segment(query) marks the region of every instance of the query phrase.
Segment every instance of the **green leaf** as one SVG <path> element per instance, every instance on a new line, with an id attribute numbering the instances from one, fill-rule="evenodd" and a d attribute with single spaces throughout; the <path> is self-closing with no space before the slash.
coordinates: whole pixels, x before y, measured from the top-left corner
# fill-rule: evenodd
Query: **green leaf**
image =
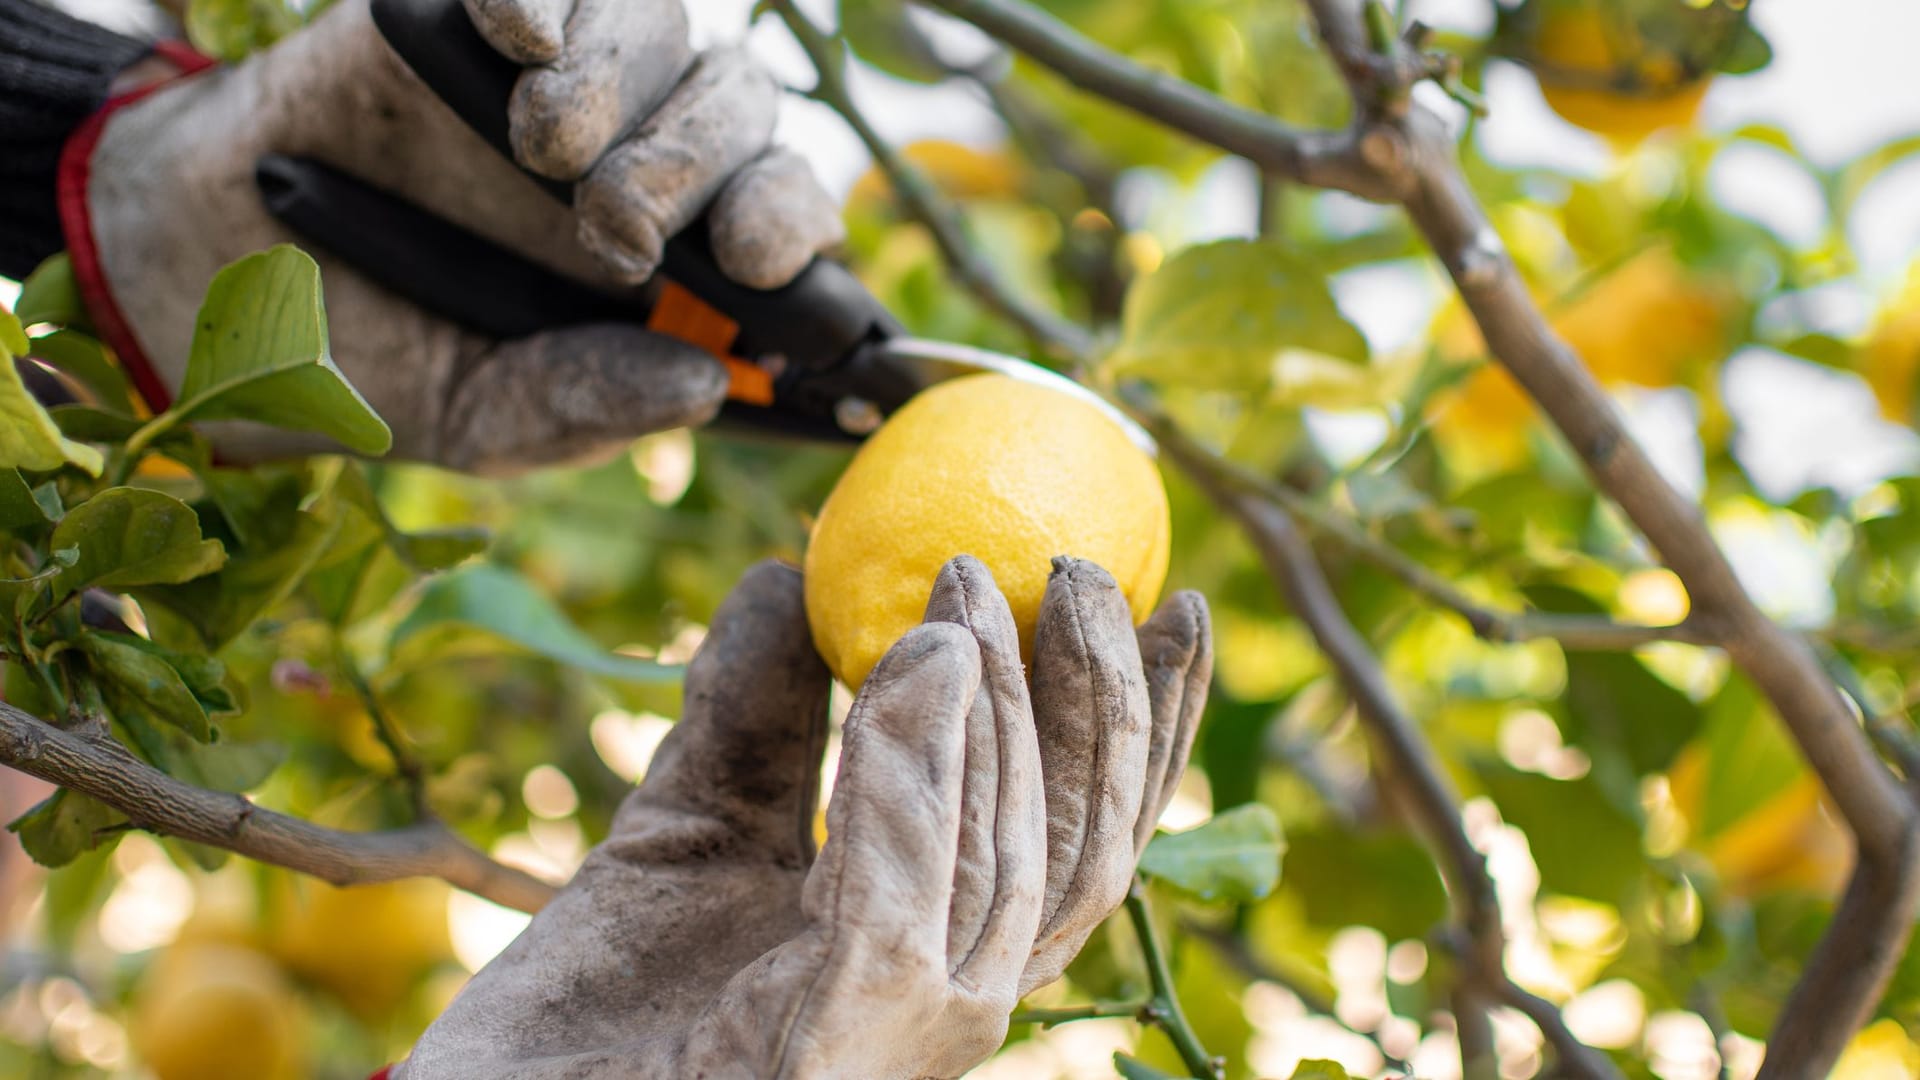
<path id="1" fill-rule="evenodd" d="M 29 326 L 44 323 L 66 326 L 85 325 L 87 321 L 85 306 L 81 299 L 69 256 L 62 251 L 44 260 L 24 281 L 16 305 L 16 313 L 23 324 Z"/>
<path id="2" fill-rule="evenodd" d="M 48 412 L 27 389 L 12 359 L 25 356 L 30 346 L 16 316 L 0 309 L 0 468 L 12 467 L 37 472 L 52 471 L 71 464 L 97 477 L 104 464 L 100 451 L 64 437 Z"/>
<path id="3" fill-rule="evenodd" d="M 1896 137 L 1862 154 L 1846 164 L 1832 177 L 1832 192 L 1833 216 L 1839 220 L 1850 218 L 1854 206 L 1868 187 L 1884 173 L 1920 152 L 1920 135 L 1909 134 Z"/>
<path id="4" fill-rule="evenodd" d="M 1288 836 L 1286 892 L 1301 896 L 1308 920 L 1317 926 L 1336 928 L 1362 924 L 1378 929 L 1390 940 L 1423 937 L 1447 915 L 1447 900 L 1443 884 L 1424 848 L 1414 838 L 1398 833 L 1353 833 L 1333 827 L 1306 832 L 1294 831 Z"/>
<path id="5" fill-rule="evenodd" d="M 83 634 L 79 641 L 80 648 L 88 658 L 109 706 L 117 715 L 139 709 L 176 727 L 202 742 L 212 739 L 212 730 L 205 710 L 177 671 L 158 655 L 100 634 Z"/>
<path id="6" fill-rule="evenodd" d="M 108 356 L 103 346 L 91 336 L 72 330 L 61 330 L 35 339 L 30 344 L 30 353 L 34 358 L 75 378 L 93 393 L 101 407 L 112 413 L 125 415 L 129 413 L 132 396 L 129 383 L 124 373 Z"/>
<path id="7" fill-rule="evenodd" d="M 72 439 L 93 442 L 119 443 L 124 442 L 145 426 L 145 422 L 129 415 L 77 404 L 55 406 L 49 412 L 63 434 Z"/>
<path id="8" fill-rule="evenodd" d="M 241 60 L 251 53 L 269 46 L 299 25 L 298 17 L 280 0 L 191 0 L 186 13 L 185 26 L 190 41 L 199 51 L 229 62 Z"/>
<path id="9" fill-rule="evenodd" d="M 50 507 L 40 490 L 30 487 L 18 469 L 0 468 L 0 530 L 28 537 L 35 536 L 52 525 L 59 517 L 58 494 L 51 486 L 43 485 L 45 492 L 52 497 L 53 503 Z"/>
<path id="10" fill-rule="evenodd" d="M 1340 384 L 1366 378 L 1367 343 L 1340 311 L 1323 277 L 1274 242 L 1227 240 L 1185 249 L 1131 289 L 1124 303 L 1122 340 L 1109 360 L 1116 372 L 1140 376 L 1165 384 L 1247 392 L 1276 386 L 1303 404 L 1334 404 L 1318 398 L 1349 394 L 1355 388 Z"/>
<path id="11" fill-rule="evenodd" d="M 18 836 L 22 846 L 35 862 L 48 867 L 63 867 L 85 852 L 117 840 L 117 827 L 127 823 L 123 814 L 88 796 L 62 788 L 9 824 L 6 828 Z"/>
<path id="12" fill-rule="evenodd" d="M 89 636 L 141 651 L 160 660 L 176 672 L 185 686 L 209 716 L 231 715 L 240 711 L 240 698 L 234 682 L 229 678 L 225 664 L 212 655 L 171 650 L 141 636 L 107 631 L 91 631 Z"/>
<path id="13" fill-rule="evenodd" d="M 1115 1051 L 1114 1064 L 1119 1075 L 1127 1080 L 1175 1080 L 1172 1076 L 1140 1061 L 1122 1052 Z"/>
<path id="14" fill-rule="evenodd" d="M 1255 798 L 1264 757 L 1264 740 L 1276 714 L 1284 707 L 1284 703 L 1245 703 L 1232 700 L 1224 693 L 1217 693 L 1208 704 L 1207 722 L 1200 727 L 1199 740 L 1194 753 L 1195 764 L 1202 768 L 1208 779 L 1216 809 L 1222 811 L 1251 801 Z"/>
<path id="15" fill-rule="evenodd" d="M 253 789 L 265 781 L 286 757 L 284 747 L 268 743 L 196 742 L 173 727 L 155 722 L 146 714 L 136 709 L 116 717 L 130 745 L 153 766 L 181 781 L 212 790 L 237 793 Z"/>
<path id="16" fill-rule="evenodd" d="M 555 661 L 606 677 L 633 682 L 671 682 L 681 678 L 681 668 L 608 652 L 570 622 L 566 616 L 519 574 L 497 565 L 481 564 L 459 568 L 428 582 L 417 605 L 394 630 L 390 645 L 396 650 L 411 640 L 445 628 L 471 627 Z"/>
<path id="17" fill-rule="evenodd" d="M 1592 772 L 1576 780 L 1558 780 L 1544 775 L 1519 770 L 1498 761 L 1477 761 L 1474 768 L 1506 821 L 1526 832 L 1543 890 L 1622 906 L 1645 872 L 1641 823 L 1610 800 Z"/>
<path id="18" fill-rule="evenodd" d="M 53 550 L 45 565 L 33 575 L 20 579 L 0 579 L 0 612 L 11 618 L 25 615 L 59 575 L 77 561 L 78 553 L 73 547 Z"/>
<path id="19" fill-rule="evenodd" d="M 1338 1062 L 1321 1059 L 1310 1059 L 1301 1061 L 1291 1075 L 1291 1080 L 1356 1080 Z"/>
<path id="20" fill-rule="evenodd" d="M 1762 69 L 1772 61 L 1773 53 L 1770 45 L 1753 25 L 1750 18 L 1743 18 L 1739 22 L 1718 64 L 1718 71 L 1732 75 L 1748 74 Z"/>
<path id="21" fill-rule="evenodd" d="M 290 245 L 281 245 L 230 264 L 215 276 L 199 314 L 179 401 L 169 413 L 177 420 L 243 419 L 325 435 L 357 453 L 378 455 L 391 448 L 391 431 L 333 364 L 329 351 L 319 272 L 314 260 Z"/>
<path id="22" fill-rule="evenodd" d="M 1138 865 L 1142 872 L 1176 886 L 1201 899 L 1248 902 L 1266 897 L 1278 883 L 1285 844 L 1277 817 L 1268 806 L 1250 802 L 1220 813 L 1203 825 L 1181 833 L 1155 835 L 1148 845 Z"/>
<path id="23" fill-rule="evenodd" d="M 51 546 L 56 549 L 71 547 L 79 550 L 79 558 L 56 582 L 55 603 L 86 587 L 121 589 L 134 586 L 185 582 L 210 573 L 225 563 L 225 553 L 219 541 L 202 539 L 199 518 L 189 506 L 170 496 L 146 489 L 120 487 L 105 490 L 70 511 L 53 532 Z"/>
<path id="24" fill-rule="evenodd" d="M 264 549 L 250 547 L 228 560 L 220 572 L 181 584 L 144 588 L 137 594 L 141 600 L 162 604 L 191 624 L 211 651 L 223 647 L 292 593 L 330 544 L 339 527 L 339 519 L 298 510 L 288 515 L 290 530 L 277 546 Z"/>
<path id="25" fill-rule="evenodd" d="M 908 32 L 905 5 L 898 0 L 840 0 L 838 23 L 840 34 L 860 59 L 897 78 L 920 83 L 937 83 L 948 77 L 945 69 L 936 56 L 929 55 L 918 35 Z"/>
<path id="26" fill-rule="evenodd" d="M 485 549 L 489 539 L 486 530 L 475 527 L 442 529 L 410 534 L 396 527 L 386 513 L 364 472 L 356 462 L 345 461 L 334 481 L 334 491 L 378 525 L 386 541 L 403 562 L 418 572 L 427 573 L 446 569 Z"/>

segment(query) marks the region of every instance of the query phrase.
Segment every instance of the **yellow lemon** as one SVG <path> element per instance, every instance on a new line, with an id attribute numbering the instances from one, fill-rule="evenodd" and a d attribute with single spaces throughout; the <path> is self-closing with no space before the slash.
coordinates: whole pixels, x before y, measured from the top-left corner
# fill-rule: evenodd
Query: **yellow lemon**
<path id="1" fill-rule="evenodd" d="M 297 993 L 271 959 L 251 949 L 228 944 L 190 943 L 169 948 L 154 961 L 135 990 L 128 1032 L 137 1055 L 159 1080 L 289 1080 L 297 1074 L 304 1040 L 304 1019 Z"/>
<path id="2" fill-rule="evenodd" d="M 358 1016 L 377 1019 L 398 1007 L 416 982 L 431 966 L 452 955 L 447 920 L 448 886 L 436 880 L 414 879 L 340 888 L 315 880 L 288 875 L 276 880 L 272 891 L 271 950 L 288 969 L 329 991 Z"/>
<path id="3" fill-rule="evenodd" d="M 1553 303 L 1537 288 L 1534 293 L 1549 313 L 1550 324 L 1603 385 L 1670 386 L 1685 380 L 1690 372 L 1723 356 L 1732 301 L 1731 291 L 1688 271 L 1666 247 L 1655 247 L 1631 258 L 1564 302 Z M 1524 428 L 1535 412 L 1530 400 L 1502 366 L 1489 362 L 1435 401 L 1434 424 L 1442 439 L 1470 444 L 1492 460 L 1509 466 L 1525 452 Z M 1488 355 L 1483 339 L 1465 308 L 1456 300 L 1442 309 L 1429 334 L 1444 359 L 1461 363 Z"/>
<path id="4" fill-rule="evenodd" d="M 1603 80 L 1629 70 L 1636 85 L 1632 90 L 1555 82 L 1552 69 L 1540 74 L 1542 93 L 1555 112 L 1571 123 L 1614 140 L 1616 144 L 1630 145 L 1661 129 L 1691 125 L 1710 81 L 1704 78 L 1690 79 L 1671 57 L 1647 55 L 1628 27 L 1609 27 L 1599 5 L 1583 4 L 1573 7 L 1556 7 L 1544 13 L 1532 48 L 1539 60 L 1575 79 Z"/>
<path id="5" fill-rule="evenodd" d="M 1873 391 L 1886 418 L 1898 423 L 1912 423 L 1916 382 L 1920 382 L 1920 263 L 1908 271 L 1908 279 L 1893 301 L 1880 314 L 1873 331 L 1860 355 L 1863 374 Z"/>
<path id="6" fill-rule="evenodd" d="M 804 562 L 806 606 L 816 647 L 840 681 L 856 689 L 890 646 L 921 621 L 932 584 L 945 561 L 965 553 L 986 563 L 1009 602 L 1028 659 L 1053 556 L 1068 555 L 1096 562 L 1115 577 L 1139 622 L 1150 613 L 1166 576 L 1170 545 L 1169 507 L 1157 466 L 1112 420 L 1092 405 L 1056 390 L 998 375 L 978 375 L 947 382 L 922 392 L 894 415 L 859 451 L 821 510 Z"/>

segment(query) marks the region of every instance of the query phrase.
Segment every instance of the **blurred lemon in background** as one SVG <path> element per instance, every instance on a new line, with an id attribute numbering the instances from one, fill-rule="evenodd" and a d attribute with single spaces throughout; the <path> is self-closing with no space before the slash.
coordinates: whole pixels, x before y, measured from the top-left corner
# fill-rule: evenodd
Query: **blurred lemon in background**
<path id="1" fill-rule="evenodd" d="M 134 993 L 129 1028 L 130 1039 L 141 1060 L 161 1080 L 295 1080 L 303 1057 L 304 1025 L 301 1002 L 293 986 L 271 958 L 240 945 L 187 941 L 165 949 L 146 971 Z"/>
<path id="2" fill-rule="evenodd" d="M 1559 302 L 1546 304 L 1550 324 L 1605 387 L 1628 384 L 1658 388 L 1682 383 L 1696 366 L 1721 360 L 1735 297 L 1726 289 L 1687 270 L 1666 246 L 1640 252 Z M 1470 443 L 1498 461 L 1512 464 L 1524 447 L 1524 428 L 1534 409 L 1528 398 L 1502 366 L 1489 361 L 1435 401 L 1434 424 L 1442 439 Z M 1460 364 L 1488 356 L 1486 344 L 1466 307 L 1454 298 L 1439 312 L 1430 334 L 1434 348 L 1443 360 Z M 1920 320 L 1915 320 L 1916 345 L 1920 347 Z"/>
<path id="3" fill-rule="evenodd" d="M 1541 13 L 1531 49 L 1544 98 L 1555 112 L 1571 123 L 1609 138 L 1618 145 L 1631 146 L 1660 129 L 1691 126 L 1711 80 L 1690 75 L 1678 58 L 1641 39 L 1630 15 L 1609 4 L 1554 4 Z"/>
<path id="4" fill-rule="evenodd" d="M 270 888 L 269 951 L 291 971 L 330 992 L 362 1019 L 376 1019 L 393 1011 L 427 970 L 452 956 L 447 920 L 448 885 L 433 879 L 412 879 L 342 888 L 294 875 L 281 875 Z"/>

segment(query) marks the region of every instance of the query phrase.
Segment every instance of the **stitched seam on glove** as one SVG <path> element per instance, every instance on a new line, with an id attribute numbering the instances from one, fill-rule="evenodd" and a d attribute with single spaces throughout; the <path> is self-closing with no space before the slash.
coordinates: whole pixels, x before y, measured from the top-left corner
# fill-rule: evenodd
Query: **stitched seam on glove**
<path id="1" fill-rule="evenodd" d="M 63 146 L 57 177 L 56 200 L 78 289 L 102 340 L 112 348 L 146 406 L 156 414 L 171 404 L 171 395 L 137 341 L 108 287 L 93 231 L 87 200 L 91 177 L 91 158 L 112 113 L 176 82 L 217 66 L 218 62 L 177 41 L 156 42 L 153 51 L 181 69 L 177 75 L 112 98 L 78 127 Z"/>

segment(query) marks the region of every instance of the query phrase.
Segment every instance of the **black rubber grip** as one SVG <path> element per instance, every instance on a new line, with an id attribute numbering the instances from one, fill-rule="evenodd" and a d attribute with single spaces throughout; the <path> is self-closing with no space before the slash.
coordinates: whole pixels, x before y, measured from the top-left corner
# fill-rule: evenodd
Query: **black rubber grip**
<path id="1" fill-rule="evenodd" d="M 818 257 L 790 284 L 775 290 L 759 290 L 739 285 L 722 273 L 711 254 L 704 218 L 666 242 L 660 273 L 740 325 L 734 353 L 754 361 L 778 358 L 776 386 L 786 386 L 810 373 L 834 369 L 868 344 L 900 332 L 887 311 L 843 265 Z M 458 0 L 372 0 L 372 17 L 383 36 L 410 68 L 477 133 L 509 160 L 513 161 L 507 107 L 522 68 L 486 44 Z M 555 198 L 571 202 L 571 184 L 535 177 Z"/>

